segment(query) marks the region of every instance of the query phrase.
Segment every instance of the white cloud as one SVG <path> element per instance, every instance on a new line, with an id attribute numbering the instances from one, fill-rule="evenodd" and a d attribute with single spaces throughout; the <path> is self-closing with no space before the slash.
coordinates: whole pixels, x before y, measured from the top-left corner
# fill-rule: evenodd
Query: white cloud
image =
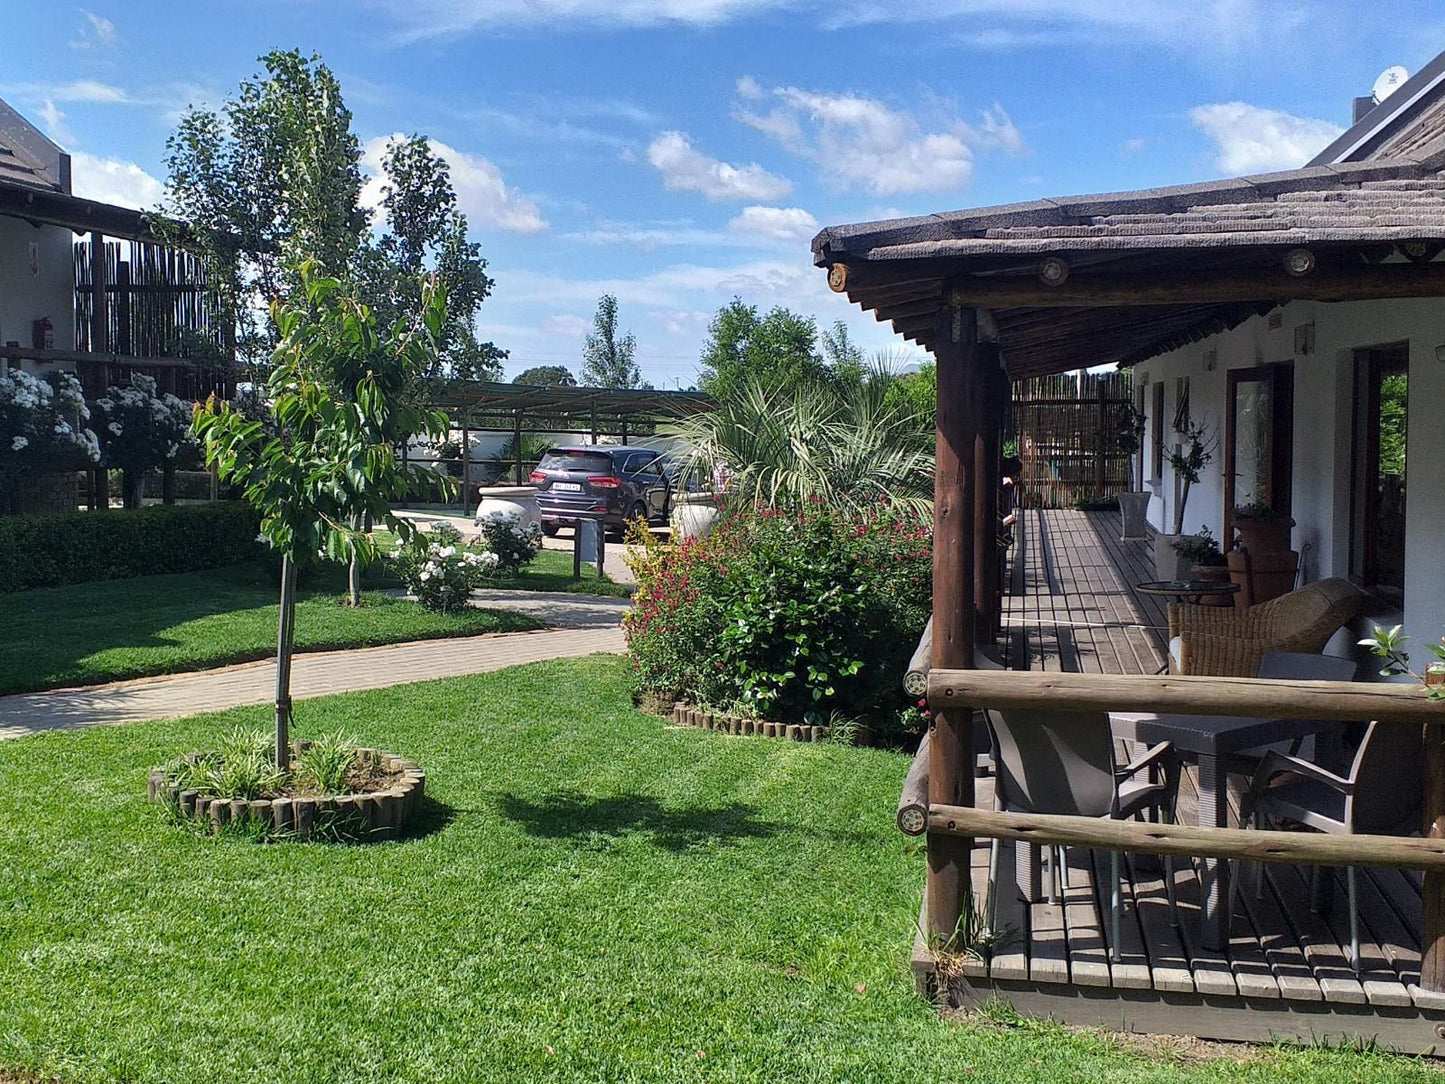
<path id="1" fill-rule="evenodd" d="M 966 184 L 972 173 L 975 149 L 1000 149 L 1012 154 L 1027 153 L 1023 137 L 1000 105 L 984 111 L 978 126 L 954 119 L 929 132 L 910 114 L 891 108 L 877 100 L 853 94 L 829 94 L 782 86 L 771 91 L 778 104 L 767 113 L 739 107 L 737 118 L 776 141 L 786 149 L 823 167 L 822 182 L 835 189 L 861 188 L 876 195 L 956 190 Z"/>
<path id="2" fill-rule="evenodd" d="M 82 10 L 84 17 L 77 38 L 68 41 L 70 47 L 78 51 L 90 51 L 112 47 L 118 42 L 118 35 L 115 25 L 108 19 L 93 12 Z"/>
<path id="3" fill-rule="evenodd" d="M 75 195 L 88 199 L 145 210 L 155 207 L 160 203 L 163 192 L 163 184 L 135 163 L 116 158 L 98 157 L 82 152 L 72 152 L 72 187 Z"/>
<path id="4" fill-rule="evenodd" d="M 47 95 L 59 101 L 116 104 L 124 103 L 130 100 L 126 91 L 122 88 L 95 80 L 83 79 L 55 85 L 47 91 Z"/>
<path id="5" fill-rule="evenodd" d="M 1120 153 L 1125 156 L 1134 155 L 1141 153 L 1147 148 L 1147 139 L 1135 137 L 1124 141 L 1120 146 Z"/>
<path id="6" fill-rule="evenodd" d="M 1343 129 L 1328 121 L 1301 117 L 1236 101 L 1198 106 L 1190 111 L 1188 119 L 1215 143 L 1215 163 L 1225 174 L 1238 175 L 1295 168 L 1303 165 L 1342 133 Z"/>
<path id="7" fill-rule="evenodd" d="M 53 100 L 46 98 L 38 112 L 41 121 L 47 135 L 57 143 L 64 146 L 75 142 L 75 136 L 64 123 L 66 114 L 56 106 Z"/>
<path id="8" fill-rule="evenodd" d="M 495 27 L 549 25 L 569 28 L 588 27 L 716 26 L 785 4 L 789 6 L 796 0 L 612 0 L 604 5 L 593 0 L 488 0 L 483 4 L 472 0 L 373 0 L 373 6 L 382 8 L 404 26 L 402 40 L 418 40 Z"/>
<path id="9" fill-rule="evenodd" d="M 762 99 L 765 95 L 765 90 L 755 79 L 747 75 L 743 75 L 736 81 L 736 90 L 739 97 L 745 100 L 750 100 L 754 101 Z"/>
<path id="10" fill-rule="evenodd" d="M 580 316 L 568 314 L 554 314 L 544 318 L 541 322 L 540 326 L 543 331 L 552 334 L 569 338 L 582 338 L 593 329 L 593 321 L 587 319 Z"/>
<path id="11" fill-rule="evenodd" d="M 760 206 L 748 206 L 728 223 L 729 230 L 739 234 L 758 237 L 767 240 L 791 243 L 809 241 L 819 231 L 819 223 L 811 213 L 802 208 L 793 207 L 783 208 Z"/>
<path id="12" fill-rule="evenodd" d="M 506 184 L 500 170 L 488 159 L 458 150 L 437 140 L 430 140 L 433 151 L 447 161 L 459 207 L 473 228 L 480 226 L 525 234 L 541 232 L 549 228 L 535 200 Z M 379 136 L 366 141 L 363 147 L 363 169 L 369 176 L 362 193 L 363 204 L 374 209 L 380 206 L 383 183 L 382 158 L 390 140 L 406 138 L 398 134 Z"/>
<path id="13" fill-rule="evenodd" d="M 735 166 L 709 157 L 694 149 L 688 137 L 681 132 L 670 131 L 660 134 L 649 146 L 647 152 L 648 161 L 658 170 L 669 190 L 697 191 L 710 200 L 737 200 L 770 201 L 784 198 L 792 189 L 792 183 L 785 178 L 772 174 L 756 163 L 743 166 Z"/>

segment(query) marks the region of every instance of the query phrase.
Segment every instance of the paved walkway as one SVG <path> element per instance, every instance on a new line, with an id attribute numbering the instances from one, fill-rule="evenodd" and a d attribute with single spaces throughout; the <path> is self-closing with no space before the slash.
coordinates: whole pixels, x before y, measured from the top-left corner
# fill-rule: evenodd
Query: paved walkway
<path id="1" fill-rule="evenodd" d="M 484 672 L 537 661 L 625 650 L 623 634 L 614 616 L 611 627 L 572 628 L 413 642 L 372 648 L 296 655 L 293 662 L 292 696 L 297 699 Z M 267 702 L 274 697 L 275 668 L 271 660 L 206 671 L 86 688 L 0 697 L 0 741 L 46 731 L 173 717 Z"/>

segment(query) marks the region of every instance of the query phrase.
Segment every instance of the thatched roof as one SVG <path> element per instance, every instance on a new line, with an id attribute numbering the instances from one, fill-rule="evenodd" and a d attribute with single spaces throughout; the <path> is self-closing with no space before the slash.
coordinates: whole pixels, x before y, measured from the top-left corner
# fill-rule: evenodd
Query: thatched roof
<path id="1" fill-rule="evenodd" d="M 1303 169 L 1162 188 L 1058 198 L 823 229 L 812 242 L 815 264 L 830 269 L 830 284 L 909 339 L 931 348 L 938 309 L 951 298 L 991 311 L 1008 370 L 1017 376 L 1136 361 L 1234 325 L 1294 297 L 1418 296 L 1435 290 L 1435 269 L 1397 270 L 1379 265 L 1431 261 L 1445 241 L 1445 58 L 1444 54 L 1364 118 L 1314 164 Z M 1314 278 L 1285 279 L 1285 255 L 1306 248 Z M 1049 264 L 1056 284 L 1067 281 L 1071 288 L 1054 290 L 1040 280 Z M 1229 279 L 1237 288 L 1189 291 L 1189 283 L 1218 285 Z M 1362 292 L 1347 288 L 1353 278 L 1373 280 Z M 1390 294 L 1390 282 L 1404 283 L 1409 294 Z M 1318 295 L 1300 292 L 1309 283 L 1319 284 Z M 1172 290 L 1150 290 L 1158 283 L 1175 284 Z"/>

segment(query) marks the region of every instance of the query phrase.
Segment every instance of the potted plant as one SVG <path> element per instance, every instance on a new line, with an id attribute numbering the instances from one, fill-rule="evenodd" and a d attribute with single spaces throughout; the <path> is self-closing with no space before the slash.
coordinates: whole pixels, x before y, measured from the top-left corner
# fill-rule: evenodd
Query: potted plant
<path id="1" fill-rule="evenodd" d="M 1259 500 L 1234 507 L 1232 524 L 1237 536 L 1236 545 L 1227 556 L 1232 578 L 1241 588 L 1234 598 L 1236 606 L 1246 607 L 1278 597 L 1293 589 L 1298 569 L 1298 554 L 1290 549 L 1290 532 L 1295 520 Z"/>
<path id="2" fill-rule="evenodd" d="M 1167 457 L 1180 490 L 1174 511 L 1173 533 L 1156 535 L 1155 548 L 1156 574 L 1160 580 L 1177 580 L 1183 578 L 1180 573 L 1187 571 L 1173 547 L 1174 543 L 1184 537 L 1183 526 L 1186 507 L 1191 488 L 1200 482 L 1202 469 L 1212 461 L 1216 443 L 1209 431 L 1207 421 L 1194 425 L 1186 420 L 1184 429 L 1178 432 L 1185 439 L 1173 449 Z"/>
<path id="3" fill-rule="evenodd" d="M 1151 494 L 1138 488 L 1139 480 L 1135 476 L 1135 457 L 1141 447 L 1146 417 L 1130 403 L 1123 403 L 1115 415 L 1114 431 L 1116 448 L 1128 457 L 1129 473 L 1129 490 L 1117 495 L 1118 506 L 1121 514 L 1121 541 L 1136 541 L 1148 538 L 1147 509 Z"/>
<path id="4" fill-rule="evenodd" d="M 1227 559 L 1206 525 L 1196 534 L 1182 536 L 1171 545 L 1181 561 L 1189 564 L 1188 580 L 1196 581 L 1228 583 L 1230 578 Z M 1231 606 L 1233 601 L 1226 596 L 1211 596 L 1201 601 L 1206 605 Z"/>

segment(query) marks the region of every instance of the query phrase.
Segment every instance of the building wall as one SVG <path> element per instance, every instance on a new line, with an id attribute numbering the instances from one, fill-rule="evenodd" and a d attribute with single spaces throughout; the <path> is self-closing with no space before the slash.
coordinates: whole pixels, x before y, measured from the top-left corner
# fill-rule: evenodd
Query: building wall
<path id="1" fill-rule="evenodd" d="M 1371 621 L 1401 620 L 1417 644 L 1445 633 L 1445 476 L 1438 468 L 1445 460 L 1445 364 L 1436 359 L 1436 346 L 1445 346 L 1445 298 L 1332 304 L 1297 301 L 1281 308 L 1278 328 L 1269 328 L 1269 315 L 1252 318 L 1239 327 L 1141 363 L 1135 370 L 1147 409 L 1152 410 L 1155 383 L 1165 383 L 1165 427 L 1173 421 L 1180 377 L 1189 378 L 1191 418 L 1206 421 L 1220 445 L 1187 502 L 1184 530 L 1192 533 L 1207 525 L 1218 539 L 1223 529 L 1224 467 L 1223 439 L 1228 370 L 1286 361 L 1294 362 L 1292 505 L 1296 525 L 1292 541 L 1296 551 L 1307 545 L 1305 580 L 1349 575 L 1354 352 L 1360 348 L 1404 341 L 1409 343 L 1409 390 L 1405 606 L 1403 613 L 1378 610 Z M 1151 522 L 1161 530 L 1171 529 L 1177 489 L 1166 460 L 1163 479 L 1152 479 Z M 1314 351 L 1306 356 L 1295 354 L 1295 328 L 1314 324 Z M 1146 483 L 1151 482 L 1150 433 L 1145 435 L 1144 454 Z M 1348 647 L 1343 634 L 1330 650 Z"/>
<path id="2" fill-rule="evenodd" d="M 0 217 L 0 344 L 16 341 L 26 348 L 32 345 L 32 324 L 37 318 L 48 317 L 53 325 L 55 349 L 74 350 L 74 292 L 73 235 L 68 229 L 50 226 L 36 227 L 18 218 Z M 30 250 L 32 243 L 36 248 L 33 262 Z"/>

